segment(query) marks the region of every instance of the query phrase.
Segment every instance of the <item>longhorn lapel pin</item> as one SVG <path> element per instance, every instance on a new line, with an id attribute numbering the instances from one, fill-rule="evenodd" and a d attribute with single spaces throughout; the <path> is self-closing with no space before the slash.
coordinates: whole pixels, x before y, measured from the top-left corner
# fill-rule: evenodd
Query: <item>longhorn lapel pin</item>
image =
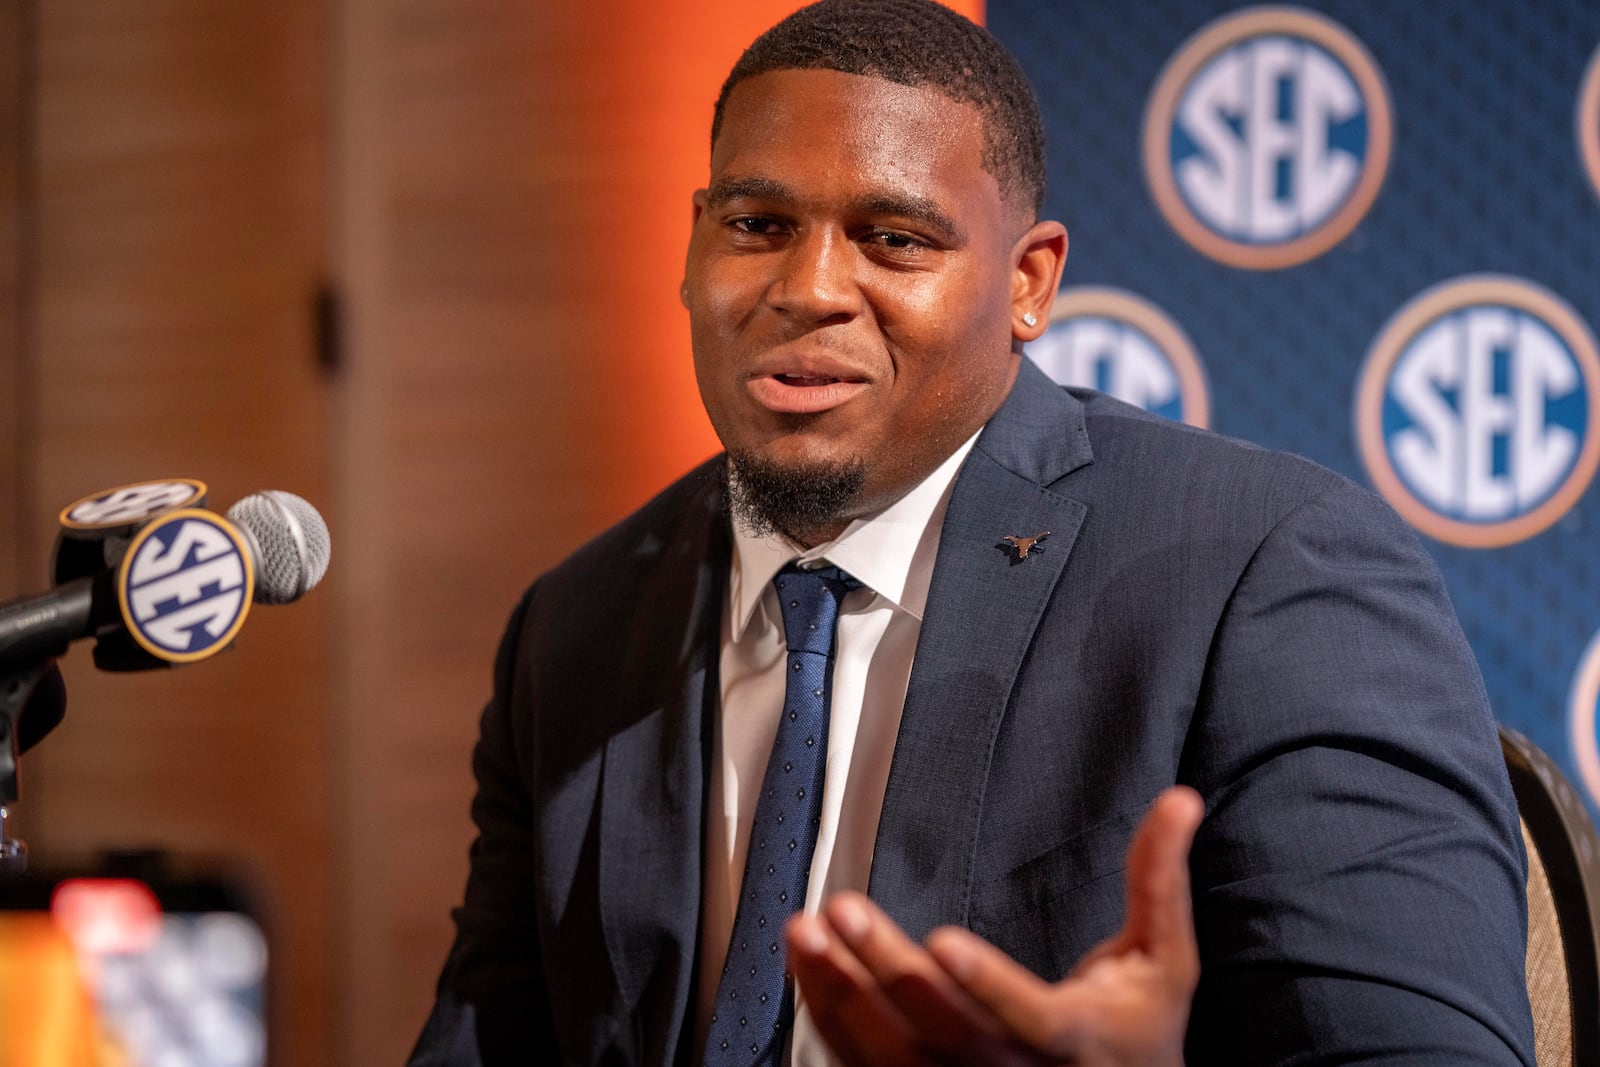
<path id="1" fill-rule="evenodd" d="M 1009 543 L 1013 546 L 1016 561 L 1024 560 L 1028 558 L 1031 550 L 1050 535 L 1048 530 L 1031 537 L 1012 535 L 1003 536 L 1004 541 Z"/>

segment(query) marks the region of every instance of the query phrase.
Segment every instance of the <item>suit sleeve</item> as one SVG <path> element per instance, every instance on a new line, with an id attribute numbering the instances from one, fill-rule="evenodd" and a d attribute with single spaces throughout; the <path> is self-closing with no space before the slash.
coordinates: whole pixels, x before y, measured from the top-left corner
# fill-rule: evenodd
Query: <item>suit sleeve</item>
<path id="1" fill-rule="evenodd" d="M 1532 1064 L 1532 1031 L 1524 983 L 1525 866 L 1515 810 L 1481 679 L 1435 567 L 1406 526 L 1373 496 L 1348 485 L 1307 500 L 1284 517 L 1263 540 L 1238 582 L 1214 638 L 1202 695 L 1183 754 L 1180 775 L 1207 798 L 1207 815 L 1191 855 L 1203 977 L 1192 1010 L 1188 1050 L 1190 1064 Z"/>
<path id="2" fill-rule="evenodd" d="M 458 933 L 439 979 L 435 1006 L 410 1058 L 408 1067 L 494 1067 L 559 1062 L 544 977 L 533 903 L 536 892 L 536 860 L 532 809 L 523 756 L 531 711 L 516 685 L 522 630 L 532 596 L 531 590 L 514 611 L 497 655 L 493 695 L 482 716 L 472 763 L 477 786 L 471 813 L 478 832 L 471 849 L 469 877 L 463 905 L 452 912 Z"/>

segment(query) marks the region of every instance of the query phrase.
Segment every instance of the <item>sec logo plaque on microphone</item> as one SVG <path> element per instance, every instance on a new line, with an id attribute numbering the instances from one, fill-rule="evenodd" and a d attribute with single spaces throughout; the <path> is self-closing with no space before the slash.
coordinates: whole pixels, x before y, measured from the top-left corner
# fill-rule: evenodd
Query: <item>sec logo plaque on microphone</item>
<path id="1" fill-rule="evenodd" d="M 1359 40 L 1322 14 L 1294 7 L 1261 7 L 1223 17 L 1203 28 L 1180 47 L 1156 81 L 1146 113 L 1142 140 L 1146 176 L 1160 212 L 1186 242 L 1210 258 L 1237 267 L 1258 270 L 1283 268 L 1310 260 L 1342 240 L 1363 218 L 1383 183 L 1390 155 L 1392 122 L 1387 88 L 1376 64 Z"/>
<path id="2" fill-rule="evenodd" d="M 127 631 L 146 652 L 170 663 L 185 663 L 205 658 L 228 646 L 244 623 L 254 595 L 254 565 L 242 534 L 231 522 L 207 510 L 185 509 L 166 514 L 140 530 L 125 555 L 117 575 L 118 598 Z"/>
<path id="3" fill-rule="evenodd" d="M 200 507 L 204 505 L 207 488 L 204 483 L 189 477 L 124 485 L 82 498 L 62 510 L 59 524 L 70 533 L 86 533 L 134 526 L 163 512 L 185 507 Z"/>
<path id="4" fill-rule="evenodd" d="M 1588 486 L 1600 461 L 1600 353 L 1590 329 L 1566 302 L 1531 281 L 1500 275 L 1467 275 L 1427 289 L 1402 307 L 1381 330 L 1358 374 L 1354 421 L 1360 456 L 1377 491 L 1413 526 L 1441 542 L 1471 548 L 1499 547 L 1525 540 L 1548 528 L 1570 510 Z"/>

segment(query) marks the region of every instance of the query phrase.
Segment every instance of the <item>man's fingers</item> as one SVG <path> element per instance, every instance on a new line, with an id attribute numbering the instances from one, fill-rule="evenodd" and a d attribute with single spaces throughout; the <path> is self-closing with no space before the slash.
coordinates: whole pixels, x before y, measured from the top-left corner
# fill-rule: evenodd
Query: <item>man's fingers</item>
<path id="1" fill-rule="evenodd" d="M 790 923 L 790 959 L 819 1029 L 843 1059 L 859 1065 L 926 1063 L 925 1056 L 945 1062 L 1014 1062 L 1023 1047 L 1057 1060 L 1071 1058 L 1085 1050 L 1137 1046 L 1150 1039 L 1149 1026 L 1159 1027 L 1158 1042 L 1168 1042 L 1163 1019 L 1174 1023 L 1178 1041 L 1199 968 L 1192 916 L 1187 856 L 1203 814 L 1203 802 L 1193 790 L 1177 786 L 1158 797 L 1136 833 L 1128 854 L 1127 919 L 1122 930 L 1061 984 L 1047 983 L 971 932 L 949 928 L 934 932 L 924 950 L 860 893 L 843 893 L 832 898 L 818 917 L 799 917 Z"/>
<path id="2" fill-rule="evenodd" d="M 909 976 L 923 976 L 931 980 L 944 980 L 945 976 L 921 947 L 910 940 L 898 926 L 864 895 L 852 892 L 843 892 L 829 899 L 823 910 L 831 927 L 883 988 L 891 989 Z"/>
<path id="3" fill-rule="evenodd" d="M 1122 930 L 1091 953 L 1063 983 L 1047 983 L 980 938 L 964 930 L 949 928 L 934 932 L 928 943 L 930 955 L 977 1003 L 995 1015 L 1023 1044 L 1061 1059 L 1104 1044 L 1102 1032 L 1112 1017 L 1151 1010 L 1153 1020 L 1175 1005 L 1184 1009 L 1198 979 L 1198 953 L 1194 937 L 1187 854 L 1203 814 L 1203 802 L 1193 790 L 1178 786 L 1163 793 L 1142 822 L 1130 847 L 1127 874 L 1127 918 Z"/>
<path id="4" fill-rule="evenodd" d="M 801 913 L 790 920 L 787 930 L 788 962 L 816 1027 L 827 1044 L 843 1062 L 854 1067 L 921 1067 L 925 1062 L 914 1048 L 912 1031 L 866 969 L 833 931 L 826 919 Z"/>
<path id="5" fill-rule="evenodd" d="M 929 953 L 944 971 L 982 1007 L 995 1015 L 1007 1030 L 1029 1048 L 1064 1058 L 1073 1052 L 1068 1040 L 1078 1025 L 1073 1003 L 1054 997 L 1057 988 L 1043 980 L 976 935 L 961 928 L 949 927 L 935 931 L 928 939 Z"/>
<path id="6" fill-rule="evenodd" d="M 999 1039 L 999 1031 L 991 1018 L 975 1010 L 975 1005 L 923 947 L 911 941 L 897 925 L 863 895 L 847 891 L 830 899 L 823 912 L 830 926 L 871 975 L 884 994 L 915 1031 L 920 1045 L 940 1058 L 976 1056 L 978 1050 Z"/>
<path id="7" fill-rule="evenodd" d="M 1126 947 L 1141 949 L 1190 989 L 1198 979 L 1198 953 L 1194 933 L 1188 860 L 1189 850 L 1204 813 L 1203 801 L 1194 790 L 1179 785 L 1161 793 L 1140 826 L 1130 847 L 1127 872 L 1127 916 L 1123 934 L 1116 939 Z"/>

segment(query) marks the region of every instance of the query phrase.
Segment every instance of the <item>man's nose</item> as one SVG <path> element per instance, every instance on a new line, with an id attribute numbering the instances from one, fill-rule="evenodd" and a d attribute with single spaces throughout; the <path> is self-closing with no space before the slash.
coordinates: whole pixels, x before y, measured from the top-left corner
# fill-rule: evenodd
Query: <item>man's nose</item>
<path id="1" fill-rule="evenodd" d="M 823 229 L 799 233 L 782 256 L 779 272 L 769 289 L 769 301 L 775 309 L 806 321 L 822 324 L 832 320 L 846 321 L 859 311 L 861 295 L 856 274 L 857 258 L 855 246 L 845 235 Z"/>

